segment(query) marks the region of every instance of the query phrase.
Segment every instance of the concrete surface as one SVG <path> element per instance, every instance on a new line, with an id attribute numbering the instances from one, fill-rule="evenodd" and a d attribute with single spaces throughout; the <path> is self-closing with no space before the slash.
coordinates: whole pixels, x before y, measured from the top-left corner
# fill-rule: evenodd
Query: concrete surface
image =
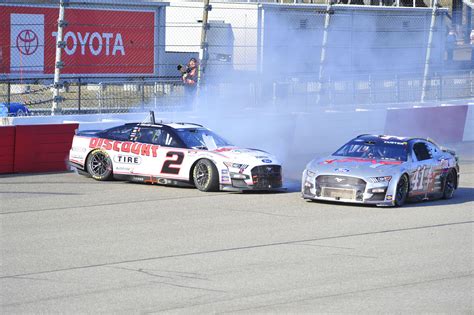
<path id="1" fill-rule="evenodd" d="M 146 185 L 121 182 L 100 182 L 71 173 L 0 176 L 1 255 L 0 296 L 0 312 L 4 314 L 23 313 L 206 313 L 316 313 L 323 312 L 374 313 L 473 313 L 473 299 L 473 242 L 474 164 L 465 162 L 462 166 L 461 186 L 453 199 L 410 204 L 402 208 L 386 208 L 307 202 L 300 199 L 297 181 L 288 182 L 289 192 L 276 194 L 203 193 L 193 189 Z"/>

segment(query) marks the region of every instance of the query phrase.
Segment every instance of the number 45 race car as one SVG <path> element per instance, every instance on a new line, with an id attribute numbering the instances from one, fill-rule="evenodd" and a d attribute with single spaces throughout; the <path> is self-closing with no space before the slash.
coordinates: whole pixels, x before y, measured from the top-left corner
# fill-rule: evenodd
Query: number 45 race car
<path id="1" fill-rule="evenodd" d="M 310 162 L 303 173 L 302 184 L 302 195 L 304 199 L 373 204 L 381 206 L 402 206 L 406 200 L 424 200 L 440 198 L 448 199 L 452 197 L 458 185 L 459 175 L 458 159 L 453 151 L 440 147 L 428 139 L 370 135 L 361 135 L 348 142 L 329 157 L 321 159 L 316 159 Z"/>
<path id="2" fill-rule="evenodd" d="M 119 179 L 145 183 L 185 186 L 194 186 L 202 191 L 232 190 L 236 191 L 251 190 L 279 190 L 282 186 L 282 176 L 281 165 L 275 157 L 264 151 L 253 149 L 239 149 L 208 129 L 200 125 L 189 123 L 154 123 L 152 118 L 152 123 L 130 123 L 101 131 L 82 131 L 74 136 L 68 162 L 82 174 L 91 176 L 97 180 Z"/>

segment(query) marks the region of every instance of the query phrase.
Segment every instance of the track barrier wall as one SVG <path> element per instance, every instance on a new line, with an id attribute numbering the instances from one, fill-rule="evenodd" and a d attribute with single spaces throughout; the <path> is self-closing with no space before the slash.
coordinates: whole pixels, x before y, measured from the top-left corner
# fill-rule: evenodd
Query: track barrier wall
<path id="1" fill-rule="evenodd" d="M 255 147 L 272 152 L 284 161 L 293 160 L 297 157 L 306 162 L 313 157 L 331 153 L 344 143 L 355 136 L 364 133 L 422 137 L 430 137 L 442 145 L 474 141 L 474 105 L 460 105 L 384 109 L 376 110 L 326 111 L 314 113 L 295 112 L 291 113 L 264 113 L 266 124 L 261 125 L 262 113 L 253 115 L 245 114 L 236 114 L 213 117 L 208 117 L 197 112 L 165 112 L 157 113 L 158 120 L 171 121 L 189 121 L 203 124 L 225 137 L 234 141 L 238 146 Z M 16 125 L 12 127 L 0 127 L 0 173 L 9 173 L 59 171 L 67 170 L 66 160 L 75 129 L 84 130 L 102 130 L 128 122 L 146 121 L 148 113 L 134 113 L 125 115 L 117 114 L 35 117 L 23 117 L 4 119 L 3 124 Z M 228 126 L 237 126 L 245 119 L 245 126 L 258 126 L 258 132 L 242 132 L 233 128 L 223 128 L 222 121 Z M 14 154 L 14 162 L 12 167 L 12 154 Z M 47 123 L 55 125 L 40 125 Z"/>
<path id="2" fill-rule="evenodd" d="M 73 137 L 80 124 L 58 124 L 36 125 L 23 125 L 8 127 L 0 127 L 0 173 L 30 173 L 41 172 L 64 171 L 68 170 L 67 160 Z"/>
<path id="3" fill-rule="evenodd" d="M 386 118 L 384 134 L 403 136 L 415 136 L 432 138 L 441 143 L 454 143 L 463 141 L 466 122 L 468 109 L 468 105 L 460 105 L 456 106 L 445 106 L 417 108 L 399 109 L 388 109 Z"/>
<path id="4" fill-rule="evenodd" d="M 12 173 L 14 169 L 15 139 L 15 135 L 16 127 L 12 126 L 5 127 L 0 127 L 0 174 L 7 173 Z"/>

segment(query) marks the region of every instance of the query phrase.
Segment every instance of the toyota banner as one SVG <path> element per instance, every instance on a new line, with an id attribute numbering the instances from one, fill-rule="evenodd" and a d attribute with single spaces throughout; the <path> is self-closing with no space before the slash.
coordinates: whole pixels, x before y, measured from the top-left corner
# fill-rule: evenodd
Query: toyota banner
<path id="1" fill-rule="evenodd" d="M 133 10 L 127 11 L 99 9 L 80 9 L 66 7 L 64 20 L 68 23 L 63 32 L 63 40 L 65 44 L 62 54 L 62 61 L 64 66 L 61 72 L 68 74 L 154 74 L 155 42 L 155 10 Z M 59 8 L 24 6 L 0 6 L 0 74 L 17 74 L 23 76 L 32 76 L 40 74 L 53 74 L 55 66 L 56 41 L 58 26 Z"/>

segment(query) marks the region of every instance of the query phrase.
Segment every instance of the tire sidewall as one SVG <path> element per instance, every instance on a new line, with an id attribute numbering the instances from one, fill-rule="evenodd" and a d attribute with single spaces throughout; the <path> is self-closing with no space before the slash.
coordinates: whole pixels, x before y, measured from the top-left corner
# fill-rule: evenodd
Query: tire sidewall
<path id="1" fill-rule="evenodd" d="M 105 151 L 101 149 L 96 149 L 91 152 L 88 157 L 86 162 L 87 170 L 91 177 L 97 180 L 104 181 L 111 179 L 112 175 L 112 171 L 113 167 L 112 166 L 112 162 L 108 153 Z M 105 156 L 108 160 L 111 167 L 107 169 L 107 172 L 102 175 L 97 175 L 92 173 L 91 170 L 91 161 L 94 155 L 98 155 L 96 154 L 101 154 Z"/>
<path id="2" fill-rule="evenodd" d="M 200 159 L 196 164 L 193 170 L 193 181 L 196 188 L 201 191 L 207 192 L 214 191 L 218 191 L 219 189 L 218 171 L 214 163 L 209 160 L 205 159 Z M 209 177 L 205 185 L 201 186 L 197 181 L 197 177 L 198 167 L 201 165 L 205 165 L 207 169 L 209 176 L 208 174 Z"/>
<path id="3" fill-rule="evenodd" d="M 454 196 L 455 188 L 456 175 L 453 169 L 451 169 L 446 176 L 445 182 L 444 183 L 443 194 L 442 198 L 445 199 L 450 199 Z M 453 188 L 452 192 L 448 195 L 446 190 L 449 176 L 452 176 L 453 178 Z"/>
<path id="4" fill-rule="evenodd" d="M 403 175 L 402 175 L 397 183 L 395 198 L 394 202 L 394 206 L 396 207 L 400 207 L 404 205 L 408 196 L 409 190 L 409 180 L 407 175 L 405 174 Z M 408 186 L 407 190 L 404 197 L 400 200 L 399 201 L 397 196 L 398 194 L 398 186 L 400 182 L 403 178 L 406 182 Z"/>

